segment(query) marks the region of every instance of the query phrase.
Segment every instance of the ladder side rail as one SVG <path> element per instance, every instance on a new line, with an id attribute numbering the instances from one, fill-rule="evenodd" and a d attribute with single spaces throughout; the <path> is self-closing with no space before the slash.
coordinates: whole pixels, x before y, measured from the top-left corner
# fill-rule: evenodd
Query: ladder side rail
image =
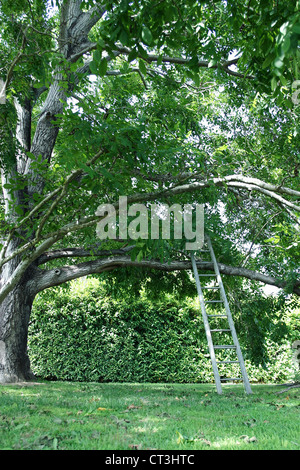
<path id="1" fill-rule="evenodd" d="M 234 324 L 231 313 L 224 287 L 217 262 L 211 242 L 209 237 L 207 235 L 207 244 L 209 248 L 215 271 L 220 289 L 220 293 L 223 301 L 229 324 L 234 344 L 236 346 L 236 350 L 240 365 L 242 376 L 243 376 L 245 389 L 248 394 L 252 394 L 252 392 L 250 384 L 246 370 L 244 361 L 242 353 L 240 347 Z"/>
<path id="2" fill-rule="evenodd" d="M 193 252 L 191 252 L 191 258 L 194 275 L 199 298 L 202 315 L 206 335 L 212 364 L 215 381 L 218 394 L 222 394 L 222 389 L 221 382 L 216 361 L 215 353 L 207 315 L 206 312 L 203 294 L 198 274 L 198 272 Z"/>

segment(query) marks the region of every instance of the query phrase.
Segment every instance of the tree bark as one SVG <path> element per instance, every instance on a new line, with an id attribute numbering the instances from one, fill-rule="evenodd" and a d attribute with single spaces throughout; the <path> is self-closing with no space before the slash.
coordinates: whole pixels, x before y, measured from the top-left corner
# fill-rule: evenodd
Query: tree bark
<path id="1" fill-rule="evenodd" d="M 27 350 L 28 327 L 31 310 L 35 294 L 28 284 L 28 280 L 32 277 L 29 269 L 21 280 L 0 304 L 0 383 L 9 383 L 29 380 L 35 378 L 30 369 L 30 363 Z M 15 260 L 11 260 L 5 267 L 0 283 L 5 283 L 7 278 L 15 266 Z"/>
<path id="2" fill-rule="evenodd" d="M 35 378 L 30 369 L 30 363 L 27 351 L 27 347 L 28 325 L 33 301 L 33 297 L 29 295 L 23 285 L 19 284 L 6 298 L 0 306 L 0 383 L 9 383 L 29 380 Z"/>

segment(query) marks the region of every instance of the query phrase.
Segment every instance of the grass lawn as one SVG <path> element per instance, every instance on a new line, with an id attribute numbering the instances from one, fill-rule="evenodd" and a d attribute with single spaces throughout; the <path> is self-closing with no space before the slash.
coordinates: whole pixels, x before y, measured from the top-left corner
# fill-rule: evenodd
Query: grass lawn
<path id="1" fill-rule="evenodd" d="M 217 395 L 214 385 L 194 384 L 79 383 L 61 382 L 39 382 L 26 384 L 0 385 L 0 449 L 25 450 L 51 449 L 66 450 L 128 450 L 132 449 L 151 450 L 283 450 L 300 450 L 300 388 L 279 394 L 275 393 L 285 388 L 274 385 L 252 385 L 253 395 L 246 395 L 242 385 L 225 385 L 223 395 Z"/>

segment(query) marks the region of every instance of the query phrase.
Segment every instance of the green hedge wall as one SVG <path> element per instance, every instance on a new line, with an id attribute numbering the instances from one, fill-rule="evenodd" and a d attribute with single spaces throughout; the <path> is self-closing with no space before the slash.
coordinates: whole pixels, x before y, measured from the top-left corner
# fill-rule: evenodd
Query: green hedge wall
<path id="1" fill-rule="evenodd" d="M 187 300 L 181 303 L 175 300 L 156 302 L 145 299 L 130 299 L 117 300 L 106 297 L 102 288 L 96 282 L 74 290 L 60 288 L 40 294 L 35 302 L 29 329 L 29 354 L 33 372 L 39 377 L 47 379 L 77 381 L 130 382 L 212 382 L 213 377 L 204 330 L 199 311 L 194 302 Z M 267 337 L 263 364 L 254 364 L 251 359 L 255 353 L 247 342 L 247 336 L 239 325 L 241 341 L 250 381 L 285 381 L 290 378 L 293 371 L 289 341 L 284 341 L 279 345 Z"/>

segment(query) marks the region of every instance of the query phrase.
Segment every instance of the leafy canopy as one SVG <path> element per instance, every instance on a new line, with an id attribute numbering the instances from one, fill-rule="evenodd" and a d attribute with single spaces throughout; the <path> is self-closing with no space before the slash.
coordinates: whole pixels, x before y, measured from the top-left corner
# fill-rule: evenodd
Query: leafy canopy
<path id="1" fill-rule="evenodd" d="M 63 21 L 67 9 L 79 2 L 46 2 L 20 0 L 12 5 L 4 0 L 1 4 L 1 44 L 0 73 L 7 86 L 7 103 L 1 106 L 1 163 L 4 170 L 21 162 L 28 171 L 18 171 L 1 184 L 10 197 L 5 200 L 14 216 L 3 220 L 4 233 L 17 233 L 25 247 L 32 249 L 53 238 L 55 249 L 71 246 L 89 247 L 98 241 L 95 235 L 95 211 L 100 203 L 116 202 L 121 194 L 146 203 L 156 202 L 205 203 L 206 229 L 213 235 L 218 257 L 225 263 L 246 266 L 280 278 L 287 273 L 291 286 L 295 280 L 299 263 L 298 239 L 299 189 L 297 174 L 299 162 L 299 108 L 292 100 L 294 83 L 298 80 L 299 50 L 299 2 L 273 1 L 224 2 L 189 1 L 82 1 L 77 21 L 92 11 L 97 20 L 87 34 L 74 33 L 77 22 Z M 31 139 L 33 143 L 45 112 L 57 132 L 50 157 L 30 148 L 25 151 L 17 133 L 18 119 L 15 101 L 25 108 L 30 102 L 31 118 Z M 138 240 L 131 256 L 169 258 L 179 255 L 182 245 L 176 240 Z M 52 115 L 48 108 L 48 98 L 56 86 L 59 90 L 59 110 Z M 43 184 L 34 191 L 32 182 L 42 177 Z M 254 178 L 273 187 L 268 189 L 253 183 Z M 120 244 L 109 241 L 101 247 L 111 249 Z M 65 39 L 63 27 L 68 27 L 69 39 Z M 199 189 L 193 190 L 192 183 L 200 183 Z M 188 190 L 176 190 L 186 184 Z"/>

